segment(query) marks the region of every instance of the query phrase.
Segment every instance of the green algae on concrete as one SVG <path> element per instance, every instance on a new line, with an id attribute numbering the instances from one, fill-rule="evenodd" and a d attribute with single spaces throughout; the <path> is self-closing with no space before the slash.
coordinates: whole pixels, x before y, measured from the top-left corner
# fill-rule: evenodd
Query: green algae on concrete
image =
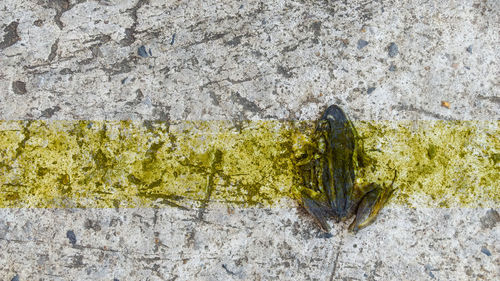
<path id="1" fill-rule="evenodd" d="M 500 151 L 499 122 L 475 121 L 379 121 L 377 122 L 360 122 L 356 124 L 363 137 L 366 149 L 374 163 L 373 170 L 365 174 L 365 181 L 389 181 L 392 169 L 398 169 L 398 177 L 395 183 L 399 189 L 391 202 L 402 204 L 425 205 L 436 207 L 468 206 L 473 207 L 494 207 L 500 205 L 500 165 L 494 161 L 494 155 Z"/>
<path id="2" fill-rule="evenodd" d="M 293 166 L 290 155 L 291 142 L 286 124 L 279 124 L 275 122 L 245 122 L 235 125 L 230 122 L 222 122 L 134 123 L 126 121 L 93 122 L 89 121 L 5 121 L 0 123 L 0 184 L 0 207 L 129 207 L 150 206 L 154 204 L 165 204 L 177 206 L 210 200 L 248 205 L 271 205 L 276 199 L 288 196 L 293 183 Z"/>
<path id="3" fill-rule="evenodd" d="M 299 139 L 309 137 L 314 127 L 314 122 L 270 121 L 131 122 L 127 121 L 0 121 L 0 207 L 145 207 L 170 205 L 179 207 L 202 206 L 209 201 L 247 206 L 270 206 L 285 198 L 297 199 L 300 184 L 293 153 Z M 368 166 L 356 173 L 359 182 L 390 183 L 395 168 L 399 171 L 395 186 L 399 188 L 390 202 L 398 204 L 441 207 L 462 206 L 478 207 L 499 206 L 500 198 L 498 188 L 500 164 L 498 160 L 500 153 L 498 122 L 462 121 L 375 121 L 371 122 L 354 122 L 370 161 Z"/>

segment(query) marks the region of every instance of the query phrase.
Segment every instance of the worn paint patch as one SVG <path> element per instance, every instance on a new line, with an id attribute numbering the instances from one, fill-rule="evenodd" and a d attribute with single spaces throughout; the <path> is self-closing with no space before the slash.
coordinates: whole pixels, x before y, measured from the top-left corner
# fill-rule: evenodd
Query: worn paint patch
<path id="1" fill-rule="evenodd" d="M 314 122 L 278 121 L 205 121 L 195 122 L 65 121 L 0 121 L 0 207 L 77 207 L 81 208 L 100 207 L 151 207 L 167 205 L 182 207 L 200 206 L 209 201 L 246 206 L 270 206 L 285 198 L 297 199 L 301 187 L 293 153 L 301 139 L 307 138 L 313 132 Z M 390 183 L 395 169 L 399 172 L 395 185 L 398 189 L 391 203 L 415 206 L 446 207 L 457 206 L 482 207 L 498 206 L 500 201 L 498 186 L 500 170 L 499 122 L 463 121 L 365 121 L 354 122 L 369 158 L 369 165 L 357 173 L 360 182 Z"/>

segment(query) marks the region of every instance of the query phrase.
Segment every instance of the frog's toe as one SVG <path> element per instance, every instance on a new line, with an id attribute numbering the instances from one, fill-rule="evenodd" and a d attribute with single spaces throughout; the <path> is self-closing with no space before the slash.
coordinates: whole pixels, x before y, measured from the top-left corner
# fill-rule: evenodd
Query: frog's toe
<path id="1" fill-rule="evenodd" d="M 327 219 L 331 216 L 329 208 L 327 204 L 310 198 L 304 197 L 303 196 L 302 202 L 303 200 L 303 205 L 307 212 L 312 215 L 312 216 L 319 225 L 325 232 L 329 232 L 330 228 L 327 222 Z"/>

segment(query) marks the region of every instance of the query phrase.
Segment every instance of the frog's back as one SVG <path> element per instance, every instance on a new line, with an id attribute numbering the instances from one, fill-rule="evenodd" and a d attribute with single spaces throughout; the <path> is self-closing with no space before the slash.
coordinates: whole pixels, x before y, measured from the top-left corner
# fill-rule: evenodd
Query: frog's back
<path id="1" fill-rule="evenodd" d="M 328 165 L 323 166 L 323 178 L 332 209 L 339 217 L 343 217 L 347 215 L 353 190 L 355 177 L 353 157 L 356 144 L 354 129 L 348 118 L 341 108 L 336 105 L 331 105 L 324 113 L 319 121 L 316 131 L 325 138 L 327 148 L 325 152 L 327 157 Z"/>

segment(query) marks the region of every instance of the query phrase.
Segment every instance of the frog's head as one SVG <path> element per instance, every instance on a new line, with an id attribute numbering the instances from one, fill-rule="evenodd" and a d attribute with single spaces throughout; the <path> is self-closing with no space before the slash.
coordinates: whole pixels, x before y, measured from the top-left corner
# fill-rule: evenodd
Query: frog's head
<path id="1" fill-rule="evenodd" d="M 336 105 L 330 105 L 326 110 L 320 119 L 316 127 L 316 131 L 324 136 L 326 142 L 334 149 L 336 149 L 335 145 L 336 146 L 341 145 L 341 149 L 345 150 L 346 149 L 352 152 L 354 149 L 355 144 L 354 137 L 354 129 L 350 121 L 346 115 L 341 108 Z"/>

